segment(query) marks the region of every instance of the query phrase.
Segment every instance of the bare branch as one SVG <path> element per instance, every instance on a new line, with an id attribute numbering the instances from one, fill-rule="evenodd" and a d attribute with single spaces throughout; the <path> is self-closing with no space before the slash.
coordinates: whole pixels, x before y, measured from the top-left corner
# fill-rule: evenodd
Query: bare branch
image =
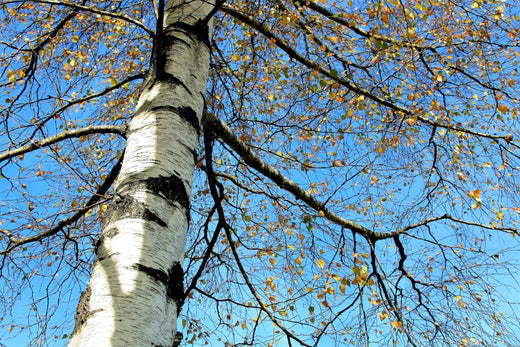
<path id="1" fill-rule="evenodd" d="M 413 224 L 381 237 L 381 239 L 387 239 L 385 238 L 395 237 L 412 229 L 413 229 L 430 224 L 430 223 L 446 219 L 460 224 L 477 227 L 489 230 L 496 230 L 510 233 L 515 234 L 520 236 L 519 232 L 516 228 L 500 227 L 489 225 L 473 222 L 467 221 L 460 219 L 454 217 L 448 214 L 443 215 L 438 217 L 433 217 L 420 222 L 415 224 Z"/>
<path id="2" fill-rule="evenodd" d="M 409 230 L 430 224 L 439 220 L 448 219 L 460 224 L 479 227 L 491 230 L 498 230 L 512 233 L 519 234 L 518 230 L 513 228 L 502 228 L 458 219 L 447 214 L 439 217 L 433 217 L 420 222 L 392 232 L 376 232 L 358 224 L 343 218 L 330 211 L 325 204 L 321 202 L 301 188 L 297 183 L 291 180 L 257 156 L 247 145 L 237 138 L 231 129 L 213 114 L 205 111 L 203 117 L 203 122 L 204 126 L 209 128 L 238 154 L 244 161 L 248 165 L 272 180 L 281 188 L 293 194 L 297 199 L 301 200 L 328 220 L 338 225 L 360 234 L 373 242 L 394 237 L 404 233 Z"/>

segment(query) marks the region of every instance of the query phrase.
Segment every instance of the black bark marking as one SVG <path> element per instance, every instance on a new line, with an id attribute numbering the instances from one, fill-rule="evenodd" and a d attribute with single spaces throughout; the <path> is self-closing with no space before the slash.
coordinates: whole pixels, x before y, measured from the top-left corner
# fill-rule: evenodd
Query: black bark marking
<path id="1" fill-rule="evenodd" d="M 178 311 L 179 313 L 183 305 L 185 297 L 184 292 L 184 273 L 181 265 L 179 262 L 175 262 L 169 272 L 168 284 L 167 291 L 167 296 L 176 301 Z"/>
<path id="2" fill-rule="evenodd" d="M 196 130 L 199 135 L 200 133 L 200 122 L 195 111 L 190 107 L 176 107 L 168 105 L 164 105 L 162 106 L 157 106 L 152 108 L 151 111 L 157 111 L 164 110 L 175 113 L 175 114 L 179 115 L 182 119 L 186 121 Z"/>
<path id="3" fill-rule="evenodd" d="M 182 30 L 190 36 L 195 37 L 197 41 L 204 43 L 209 49 L 211 45 L 209 35 L 209 28 L 207 22 L 202 20 L 198 20 L 193 26 L 184 22 L 174 22 L 168 26 L 168 31 L 178 29 Z M 167 35 L 172 40 L 181 40 L 172 36 L 174 35 Z"/>
<path id="4" fill-rule="evenodd" d="M 136 270 L 144 273 L 156 281 L 163 284 L 166 288 L 167 292 L 167 297 L 175 301 L 179 313 L 184 302 L 185 295 L 184 294 L 184 273 L 182 267 L 179 262 L 175 262 L 170 270 L 168 274 L 161 270 L 150 267 L 140 264 L 134 264 L 133 267 Z"/>
<path id="5" fill-rule="evenodd" d="M 183 338 L 183 334 L 181 332 L 177 331 L 174 338 L 174 343 L 173 341 L 172 347 L 176 347 L 180 346 L 180 342 L 181 343 Z"/>
<path id="6" fill-rule="evenodd" d="M 145 219 L 143 220 L 154 222 L 161 226 L 166 227 L 167 223 L 158 216 L 152 211 L 146 207 L 143 203 L 128 195 L 122 195 L 118 194 L 114 200 L 111 206 L 108 211 L 107 216 L 107 221 L 111 223 L 112 222 L 123 219 L 128 218 Z M 116 235 L 112 231 L 112 236 Z"/>
<path id="7" fill-rule="evenodd" d="M 173 87 L 177 86 L 181 86 L 191 95 L 192 95 L 191 91 L 189 89 L 186 84 L 172 74 L 168 72 L 163 71 L 160 73 L 158 73 L 156 83 L 159 82 L 167 83 Z"/>
<path id="8" fill-rule="evenodd" d="M 71 336 L 75 335 L 79 330 L 83 324 L 87 321 L 88 317 L 94 314 L 94 313 L 102 311 L 102 309 L 98 309 L 93 311 L 90 310 L 90 304 L 91 290 L 90 286 L 86 286 L 88 287 L 81 293 L 79 302 L 76 310 L 75 319 L 75 326 Z"/>
<path id="9" fill-rule="evenodd" d="M 154 221 L 163 226 L 167 224 L 142 204 L 129 196 L 132 192 L 145 190 L 157 195 L 162 196 L 167 202 L 173 206 L 177 203 L 183 207 L 186 211 L 186 218 L 190 221 L 190 200 L 182 179 L 175 175 L 167 176 L 150 177 L 143 179 L 136 177 L 130 177 L 118 187 L 119 195 L 124 197 L 113 201 L 115 213 L 118 213 L 117 217 L 123 216 L 126 217 L 141 217 L 147 220 Z M 121 202 L 124 200 L 128 200 L 128 202 Z M 112 221 L 111 217 L 107 219 Z M 135 204 L 131 203 L 135 200 Z M 131 211 L 124 212 L 129 209 Z"/>
<path id="10" fill-rule="evenodd" d="M 183 182 L 180 178 L 175 175 L 169 177 L 163 176 L 155 177 L 151 177 L 147 179 L 143 182 L 147 189 L 158 195 L 162 195 L 168 202 L 172 203 L 176 202 L 180 204 L 186 211 L 186 215 L 189 222 L 190 218 L 190 200 L 187 192 Z"/>
<path id="11" fill-rule="evenodd" d="M 133 268 L 138 271 L 143 272 L 149 276 L 156 281 L 161 283 L 165 285 L 167 285 L 168 281 L 168 274 L 165 272 L 161 270 L 150 267 L 140 264 L 135 264 L 134 263 Z"/>
<path id="12" fill-rule="evenodd" d="M 103 231 L 102 235 L 100 236 L 95 244 L 95 254 L 98 255 L 98 252 L 103 245 L 106 239 L 109 239 L 115 236 L 119 233 L 119 229 L 115 227 L 111 227 L 111 228 L 104 230 Z"/>

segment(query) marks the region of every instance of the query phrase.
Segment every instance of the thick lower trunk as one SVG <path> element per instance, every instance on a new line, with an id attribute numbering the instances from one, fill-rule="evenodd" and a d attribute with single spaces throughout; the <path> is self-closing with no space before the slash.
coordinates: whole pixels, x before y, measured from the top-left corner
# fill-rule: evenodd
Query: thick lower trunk
<path id="1" fill-rule="evenodd" d="M 81 297 L 76 316 L 76 326 L 69 342 L 69 346 L 171 346 L 175 338 L 177 317 L 183 300 L 183 276 L 182 265 L 189 220 L 189 205 L 195 154 L 208 74 L 211 25 L 204 20 L 213 7 L 210 3 L 196 0 L 184 3 L 172 0 L 166 7 L 163 27 L 158 30 L 150 73 L 129 128 L 126 151 L 116 188 L 116 194 L 109 210 L 97 250 L 97 257 L 89 284 Z"/>

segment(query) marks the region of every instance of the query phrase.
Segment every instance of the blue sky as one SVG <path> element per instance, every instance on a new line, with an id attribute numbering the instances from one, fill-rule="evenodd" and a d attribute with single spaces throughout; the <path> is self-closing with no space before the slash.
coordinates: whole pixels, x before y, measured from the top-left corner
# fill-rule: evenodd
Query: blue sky
<path id="1" fill-rule="evenodd" d="M 432 132 L 432 127 L 404 123 L 404 136 L 399 128 L 373 115 L 384 115 L 383 111 L 369 102 L 345 91 L 344 100 L 332 97 L 335 87 L 333 82 L 306 71 L 298 71 L 299 63 L 275 50 L 258 59 L 259 77 L 270 77 L 266 83 L 257 82 L 239 97 L 241 79 L 252 74 L 254 52 L 246 48 L 252 42 L 261 47 L 268 47 L 267 39 L 251 39 L 236 22 L 226 29 L 236 34 L 219 46 L 228 69 L 222 75 L 231 80 L 221 80 L 216 67 L 208 88 L 210 96 L 220 100 L 223 111 L 214 102 L 212 110 L 250 143 L 262 158 L 323 201 L 337 214 L 377 231 L 391 231 L 431 216 L 454 213 L 471 221 L 494 222 L 500 212 L 508 222 L 517 220 L 518 195 L 516 189 L 517 161 L 501 170 L 493 166 L 501 160 L 497 155 L 500 150 L 486 142 L 461 140 L 456 132 Z M 324 288 L 341 289 L 333 276 L 353 278 L 350 266 L 367 267 L 369 248 L 360 242 L 355 247 L 350 232 L 332 225 L 302 203 L 274 186 L 271 181 L 239 165 L 237 157 L 220 145 L 215 148 L 216 169 L 261 192 L 278 197 L 273 199 L 237 188 L 229 180 L 221 179 L 230 190 L 227 208 L 229 221 L 244 244 L 252 249 L 241 248 L 244 263 L 267 302 L 273 291 L 266 279 L 271 277 L 279 296 L 288 301 L 277 304 L 277 308 L 286 307 L 289 317 L 309 326 L 301 327 L 300 334 L 312 334 L 310 306 L 317 317 L 330 314 L 317 297 Z M 57 152 L 30 154 L 1 169 L 6 178 L 0 179 L 0 192 L 7 197 L 0 203 L 1 228 L 10 229 L 22 221 L 44 227 L 60 219 L 57 213 L 72 213 L 73 201 L 83 202 L 93 192 L 95 183 L 100 181 L 98 166 L 108 173 L 122 142 L 99 137 L 96 141 L 66 141 L 61 151 L 71 153 L 76 165 L 60 160 Z M 20 325 L 40 324 L 39 314 L 54 314 L 50 327 L 73 315 L 79 291 L 88 279 L 88 267 L 83 261 L 91 260 L 92 244 L 100 225 L 96 223 L 88 230 L 71 228 L 69 232 L 85 234 L 79 244 L 55 239 L 27 251 L 20 249 L 14 262 L 5 270 L 2 290 L 6 299 L 15 294 L 22 299 L 13 311 L 18 324 L 11 333 L 2 332 L 0 342 L 9 346 L 26 345 L 29 338 L 27 327 L 13 340 L 3 340 L 20 332 Z M 518 239 L 493 231 L 453 226 L 447 221 L 432 224 L 430 228 L 419 228 L 405 244 L 410 255 L 405 264 L 410 272 L 455 279 L 449 271 L 473 270 L 471 261 L 479 261 L 492 288 L 485 289 L 505 299 L 490 303 L 506 314 L 519 305 L 506 306 L 505 301 L 520 297 L 517 284 L 507 282 L 512 278 L 494 268 L 500 262 L 513 264 L 504 268 L 514 273 L 518 268 Z M 42 87 L 32 86 L 34 94 L 19 100 L 23 103 L 53 95 L 41 108 L 31 105 L 13 112 L 9 125 L 20 138 L 30 133 L 28 113 L 43 117 L 59 107 L 57 99 L 79 97 L 107 88 L 104 75 L 89 76 L 84 70 L 73 82 L 74 88 L 69 89 L 60 71 L 50 71 L 47 76 L 41 76 Z M 252 301 L 238 275 L 223 236 L 216 245 L 223 264 L 215 257 L 203 279 L 208 290 L 213 290 L 224 299 L 237 296 L 245 302 Z M 80 126 L 108 122 L 124 123 L 131 115 L 113 105 L 105 108 L 113 94 L 92 105 L 72 108 L 46 125 L 47 134 L 55 134 L 68 127 Z M 242 322 L 250 323 L 256 313 L 236 313 L 225 307 L 222 311 L 234 317 L 222 325 L 212 322 L 218 312 L 211 301 L 197 303 L 198 295 L 183 311 L 191 319 L 201 319 L 208 330 L 218 329 L 215 335 L 238 340 L 252 328 L 241 329 Z M 194 192 L 192 236 L 193 248 L 186 250 L 190 256 L 201 255 L 201 225 L 210 205 L 203 174 L 198 172 Z M 443 259 L 434 259 L 432 271 L 427 264 L 438 247 L 424 240 L 431 237 L 458 248 L 458 253 L 473 257 L 466 263 L 457 263 L 457 251 L 449 252 L 447 264 L 455 264 L 449 269 L 443 269 Z M 388 240 L 378 244 L 382 262 L 380 269 L 395 280 L 398 261 L 396 246 Z M 362 303 L 369 313 L 364 322 L 377 326 L 381 311 L 368 304 L 369 291 L 365 291 Z M 328 297 L 334 309 L 348 305 L 356 292 L 356 285 L 346 289 L 346 296 Z M 482 89 L 471 84 L 457 96 L 472 106 L 473 94 L 482 102 Z M 431 185 L 439 182 L 441 176 L 451 184 L 452 194 L 430 196 Z M 451 160 L 457 151 L 466 154 L 468 164 L 459 177 Z M 274 338 L 282 347 L 286 341 L 277 339 L 271 322 L 259 325 L 257 334 Z M 81 251 L 80 272 L 71 275 L 68 256 L 73 256 Z M 51 335 L 44 345 L 64 345 L 62 336 L 72 330 L 70 324 L 63 330 L 59 329 L 57 342 Z M 24 282 L 19 273 L 32 274 L 36 270 L 31 283 L 26 282 L 19 294 L 10 289 Z M 112 49 L 109 45 L 92 46 L 91 56 L 99 57 Z M 50 253 L 40 259 L 31 257 L 44 248 L 61 249 L 59 254 Z M 482 190 L 483 207 L 472 208 L 477 199 L 467 193 Z M 400 136 L 401 145 L 407 141 L 412 145 L 389 146 L 383 150 L 381 144 L 393 141 L 394 136 Z M 445 161 L 437 163 L 441 172 L 430 170 L 437 149 Z M 476 123 L 500 124 L 496 118 L 474 117 Z M 394 65 L 388 64 L 379 71 L 390 80 Z M 505 119 L 513 134 L 518 133 L 517 120 Z M 298 295 L 287 293 L 291 287 L 304 298 L 291 306 L 291 300 Z M 473 117 L 471 112 L 453 114 L 463 122 Z M 508 184 L 512 190 L 484 189 L 480 184 L 490 187 Z M 0 152 L 8 142 L 6 131 L 0 134 Z M 330 67 L 342 72 L 342 64 L 330 58 Z M 319 286 L 311 295 L 305 295 L 305 288 L 313 284 Z M 235 85 L 237 91 L 226 94 L 224 84 Z M 272 249 L 265 254 L 255 249 L 256 244 Z M 72 38 L 64 46 L 73 50 L 78 48 Z M 425 97 L 425 103 L 443 99 L 435 95 Z M 458 80 L 454 78 L 445 88 L 453 91 Z M 114 52 L 115 61 L 131 51 Z M 217 67 L 223 63 L 216 52 L 213 62 Z M 413 292 L 408 282 L 401 287 L 409 294 Z M 458 291 L 454 284 L 450 290 L 455 301 Z M 145 48 L 141 42 L 129 41 L 123 47 L 141 44 Z M 42 300 L 48 291 L 53 294 L 50 301 Z M 361 319 L 352 312 L 344 319 Z M 397 77 L 388 86 L 395 87 L 400 83 Z M 390 331 L 388 318 L 381 329 Z M 110 112 L 124 116 L 110 120 Z M 95 160 L 86 155 L 86 150 L 95 154 Z M 490 256 L 477 252 L 481 246 Z M 0 323 L 6 331 L 11 322 Z M 224 35 L 226 28 L 221 27 L 217 35 Z M 459 300 L 468 300 L 466 290 Z M 518 326 L 510 325 L 519 337 Z M 373 52 L 366 51 L 360 57 L 370 56 Z M 13 60 L 10 69 L 20 66 Z M 427 143 L 431 136 L 438 144 Z M 220 344 L 211 336 L 211 345 Z M 324 259 L 324 269 L 316 263 Z M 359 81 L 370 84 L 366 76 Z M 91 214 L 101 213 L 101 206 Z M 344 267 L 334 267 L 338 260 Z M 291 104 L 294 97 L 303 99 Z M 9 102 L 2 100 L 3 110 Z M 4 47 L 4 55 L 12 53 Z M 69 57 L 62 62 L 72 64 Z M 52 216 L 42 221 L 38 217 Z M 379 346 L 373 338 L 371 345 Z M 236 108 L 239 99 L 244 102 Z M 242 286 L 233 286 L 233 280 Z"/>

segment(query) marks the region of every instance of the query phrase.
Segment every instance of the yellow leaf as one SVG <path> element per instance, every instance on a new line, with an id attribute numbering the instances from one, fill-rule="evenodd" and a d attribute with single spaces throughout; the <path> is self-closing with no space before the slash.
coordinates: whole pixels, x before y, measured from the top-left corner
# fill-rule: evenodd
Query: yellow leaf
<path id="1" fill-rule="evenodd" d="M 301 265 L 302 263 L 302 259 L 298 257 L 299 258 L 296 258 L 295 262 L 297 263 L 295 264 Z"/>
<path id="2" fill-rule="evenodd" d="M 11 83 L 16 81 L 16 75 L 15 71 L 11 70 L 8 70 L 7 75 L 8 78 Z"/>
<path id="3" fill-rule="evenodd" d="M 479 188 L 468 193 L 468 195 L 475 199 L 477 202 L 481 202 L 481 191 Z"/>
<path id="4" fill-rule="evenodd" d="M 232 60 L 235 62 L 239 60 L 240 60 L 240 58 L 237 54 L 233 54 L 232 56 Z"/>
<path id="5" fill-rule="evenodd" d="M 323 268 L 324 266 L 324 260 L 320 259 L 318 261 L 317 259 L 317 264 L 319 268 Z"/>
<path id="6" fill-rule="evenodd" d="M 504 114 L 508 112 L 509 111 L 509 107 L 506 105 L 498 105 L 498 107 L 497 108 L 500 113 Z"/>
<path id="7" fill-rule="evenodd" d="M 392 327 L 396 328 L 397 329 L 401 329 L 403 326 L 402 322 L 398 321 L 393 321 L 395 322 L 391 322 Z"/>

